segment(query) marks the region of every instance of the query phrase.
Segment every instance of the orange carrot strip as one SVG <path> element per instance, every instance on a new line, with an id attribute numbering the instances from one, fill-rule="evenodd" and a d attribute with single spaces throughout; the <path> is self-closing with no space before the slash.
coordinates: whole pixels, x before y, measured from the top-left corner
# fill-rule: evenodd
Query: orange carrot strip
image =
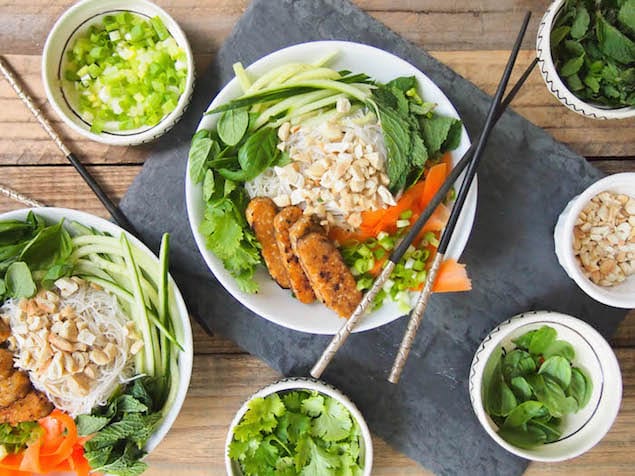
<path id="1" fill-rule="evenodd" d="M 457 262 L 452 259 L 447 259 L 441 265 L 437 277 L 433 286 L 433 292 L 451 292 L 468 291 L 472 289 L 471 281 L 467 275 L 466 266 Z"/>
<path id="2" fill-rule="evenodd" d="M 444 183 L 447 176 L 447 165 L 444 163 L 439 163 L 429 169 L 426 175 L 424 185 L 423 192 L 419 197 L 418 201 L 420 209 L 424 209 Z"/>
<path id="3" fill-rule="evenodd" d="M 446 179 L 450 173 L 453 167 L 453 165 L 452 156 L 450 152 L 446 152 L 442 157 L 440 162 L 446 164 Z"/>
<path id="4" fill-rule="evenodd" d="M 26 449 L 22 453 L 23 458 L 18 469 L 21 471 L 38 473 L 47 472 L 47 470 L 41 466 L 40 461 L 40 449 L 42 442 L 42 438 L 38 438 L 37 440 L 28 445 Z"/>

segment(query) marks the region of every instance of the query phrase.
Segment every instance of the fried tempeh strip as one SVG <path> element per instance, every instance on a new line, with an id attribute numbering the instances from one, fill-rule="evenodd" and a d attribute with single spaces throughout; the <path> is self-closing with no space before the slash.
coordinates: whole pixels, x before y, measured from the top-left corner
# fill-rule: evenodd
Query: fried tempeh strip
<path id="1" fill-rule="evenodd" d="M 0 423 L 9 423 L 13 425 L 22 422 L 37 420 L 46 416 L 53 410 L 53 406 L 44 395 L 37 391 L 31 390 L 26 396 L 7 407 L 0 410 Z"/>
<path id="2" fill-rule="evenodd" d="M 5 407 L 24 397 L 30 389 L 30 381 L 27 375 L 23 372 L 16 370 L 7 377 L 0 380 L 0 407 Z"/>
<path id="3" fill-rule="evenodd" d="M 0 318 L 0 343 L 1 343 L 8 339 L 11 333 L 10 329 L 7 324 L 5 324 Z"/>
<path id="4" fill-rule="evenodd" d="M 281 256 L 282 262 L 287 271 L 292 291 L 300 302 L 308 304 L 315 301 L 315 296 L 310 283 L 301 266 L 296 255 L 293 251 L 290 238 L 290 228 L 303 216 L 303 212 L 299 207 L 293 206 L 289 206 L 280 211 L 274 218 L 274 226 L 275 236 Z"/>
<path id="5" fill-rule="evenodd" d="M 289 276 L 283 264 L 274 233 L 274 218 L 277 213 L 277 209 L 274 203 L 270 198 L 262 197 L 258 197 L 251 200 L 248 205 L 245 212 L 246 218 L 262 248 L 262 255 L 268 270 L 273 279 L 283 288 L 290 288 Z"/>
<path id="6" fill-rule="evenodd" d="M 325 235 L 327 234 L 323 227 L 319 224 L 314 216 L 303 215 L 289 228 L 289 238 L 294 249 L 299 239 L 312 232 L 319 233 Z"/>
<path id="7" fill-rule="evenodd" d="M 0 349 L 0 380 L 9 377 L 14 371 L 14 365 L 13 354 L 9 350 L 5 349 Z"/>
<path id="8" fill-rule="evenodd" d="M 342 317 L 348 318 L 362 299 L 362 294 L 357 288 L 354 277 L 344 262 L 340 253 L 332 242 L 323 234 L 311 232 L 298 240 L 295 247 L 299 260 L 312 286 L 315 293 L 326 306 L 332 309 Z"/>

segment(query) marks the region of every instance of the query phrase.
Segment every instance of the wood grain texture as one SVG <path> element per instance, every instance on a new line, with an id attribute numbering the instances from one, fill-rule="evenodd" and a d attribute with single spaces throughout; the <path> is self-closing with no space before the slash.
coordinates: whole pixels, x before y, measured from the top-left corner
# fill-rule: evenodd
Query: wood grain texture
<path id="1" fill-rule="evenodd" d="M 147 474 L 151 476 L 184 475 L 223 475 L 224 446 L 227 427 L 244 400 L 260 388 L 276 380 L 279 376 L 256 358 L 245 355 L 196 355 L 194 363 L 193 377 L 184 407 L 167 437 L 149 458 L 151 466 Z M 586 454 L 571 461 L 557 464 L 532 463 L 526 474 L 533 476 L 555 474 L 596 475 L 609 473 L 617 475 L 632 474 L 632 469 L 635 465 L 635 452 L 631 451 L 635 440 L 632 428 L 635 423 L 635 349 L 624 349 L 617 352 L 624 379 L 624 396 L 621 409 L 615 424 L 600 444 Z M 373 475 L 426 475 L 431 474 L 412 461 L 395 451 L 378 438 L 374 438 L 375 456 Z"/>

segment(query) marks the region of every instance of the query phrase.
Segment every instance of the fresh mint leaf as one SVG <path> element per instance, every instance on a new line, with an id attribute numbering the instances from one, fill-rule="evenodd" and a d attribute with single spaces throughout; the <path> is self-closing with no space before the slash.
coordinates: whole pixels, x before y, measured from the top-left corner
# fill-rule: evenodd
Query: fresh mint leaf
<path id="1" fill-rule="evenodd" d="M 214 196 L 215 186 L 216 184 L 214 174 L 212 169 L 207 169 L 204 176 L 203 185 L 203 196 L 205 201 L 209 201 Z"/>
<path id="2" fill-rule="evenodd" d="M 635 62 L 635 43 L 615 27 L 606 21 L 602 14 L 598 12 L 597 17 L 597 36 L 600 50 L 609 57 L 623 64 L 629 64 Z"/>
<path id="3" fill-rule="evenodd" d="M 214 145 L 215 141 L 208 137 L 200 137 L 197 139 L 193 140 L 190 148 L 188 157 L 189 159 L 189 167 L 190 177 L 195 184 L 199 183 L 203 180 L 206 168 L 206 163 Z"/>
<path id="4" fill-rule="evenodd" d="M 550 40 L 551 47 L 552 49 L 559 45 L 562 40 L 569 34 L 571 30 L 571 26 L 559 26 L 561 27 L 554 28 L 551 33 Z"/>
<path id="5" fill-rule="evenodd" d="M 91 435 L 97 432 L 102 429 L 110 422 L 111 418 L 103 416 L 85 415 L 79 415 L 75 420 L 77 426 L 78 432 L 80 436 L 86 436 Z"/>
<path id="6" fill-rule="evenodd" d="M 19 298 L 29 298 L 35 295 L 37 289 L 28 266 L 25 262 L 18 261 L 10 265 L 7 270 L 4 278 L 7 290 L 7 294 L 12 297 Z"/>
<path id="7" fill-rule="evenodd" d="M 635 0 L 626 0 L 620 8 L 619 12 L 617 17 L 619 22 L 625 29 L 630 30 L 631 33 L 635 33 Z"/>
<path id="8" fill-rule="evenodd" d="M 586 33 L 588 29 L 590 22 L 590 18 L 589 14 L 587 10 L 583 5 L 579 5 L 576 10 L 576 16 L 572 24 L 570 32 L 571 36 L 576 39 L 581 39 Z"/>
<path id="9" fill-rule="evenodd" d="M 578 72 L 584 63 L 584 58 L 580 56 L 581 57 L 575 57 L 570 59 L 562 66 L 560 70 L 560 74 L 565 78 L 578 73 Z"/>
<path id="10" fill-rule="evenodd" d="M 124 413 L 144 413 L 148 411 L 148 407 L 143 403 L 135 398 L 131 395 L 125 394 L 117 398 L 117 407 L 119 412 Z"/>

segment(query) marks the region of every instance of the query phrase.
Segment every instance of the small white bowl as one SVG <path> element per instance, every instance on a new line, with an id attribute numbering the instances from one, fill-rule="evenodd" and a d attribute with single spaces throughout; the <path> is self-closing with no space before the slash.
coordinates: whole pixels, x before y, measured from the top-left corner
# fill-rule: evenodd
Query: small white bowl
<path id="1" fill-rule="evenodd" d="M 335 399 L 345 407 L 359 426 L 362 437 L 360 444 L 360 458 L 362 462 L 362 476 L 371 476 L 373 456 L 372 438 L 367 425 L 361 413 L 350 399 L 334 387 L 323 382 L 307 378 L 286 378 L 265 387 L 252 395 L 239 409 L 230 425 L 226 440 L 225 451 L 225 460 L 226 472 L 228 476 L 244 476 L 237 462 L 229 458 L 228 454 L 229 446 L 232 441 L 234 430 L 245 414 L 248 408 L 248 403 L 255 398 L 262 398 L 275 393 L 302 390 L 315 391 Z"/>
<path id="2" fill-rule="evenodd" d="M 178 390 L 172 406 L 145 445 L 144 450 L 148 453 L 152 452 L 164 438 L 174 423 L 183 405 L 189 385 L 193 362 L 193 339 L 188 310 L 176 284 L 170 275 L 171 294 L 175 302 L 178 312 L 173 321 L 177 338 L 182 343 L 184 351 L 179 353 L 178 364 L 179 371 Z M 65 219 L 66 224 L 75 221 L 87 227 L 118 237 L 124 232 L 133 245 L 148 256 L 152 261 L 157 262 L 158 258 L 138 239 L 118 226 L 102 218 L 83 212 L 71 209 L 47 207 L 20 209 L 0 214 L 0 221 L 11 220 L 24 220 L 30 211 L 50 222 L 58 222 Z"/>
<path id="3" fill-rule="evenodd" d="M 541 74 L 550 92 L 565 106 L 579 114 L 594 119 L 623 119 L 635 116 L 635 107 L 612 108 L 583 101 L 570 91 L 561 79 L 556 70 L 551 54 L 551 44 L 550 37 L 553 25 L 566 1 L 564 0 L 556 0 L 549 6 L 542 19 L 538 29 L 536 48 Z"/>
<path id="4" fill-rule="evenodd" d="M 515 316 L 502 323 L 489 333 L 478 348 L 471 365 L 469 381 L 469 393 L 473 408 L 479 421 L 490 436 L 501 446 L 510 452 L 524 458 L 535 461 L 552 462 L 562 461 L 581 455 L 597 444 L 610 429 L 619 411 L 622 394 L 622 379 L 618 362 L 612 349 L 603 337 L 592 327 L 583 321 L 561 313 L 546 311 L 532 311 Z M 569 342 L 575 350 L 574 365 L 585 370 L 593 383 L 592 395 L 588 404 L 578 412 L 563 418 L 562 436 L 559 440 L 531 449 L 523 449 L 512 445 L 499 436 L 497 432 L 498 427 L 484 410 L 482 398 L 483 372 L 493 352 L 502 346 L 509 350 L 514 347 L 512 340 L 529 331 L 542 327 L 547 325 L 557 330 L 557 338 Z"/>
<path id="5" fill-rule="evenodd" d="M 607 287 L 597 285 L 584 275 L 578 262 L 574 255 L 573 244 L 573 228 L 578 215 L 593 197 L 602 192 L 607 191 L 625 194 L 635 198 L 635 173 L 621 173 L 608 176 L 596 182 L 579 195 L 571 200 L 559 216 L 554 232 L 555 251 L 559 262 L 567 273 L 578 285 L 582 290 L 595 300 L 614 307 L 630 309 L 635 307 L 635 275 L 631 275 L 623 282 L 615 286 Z"/>
<path id="6" fill-rule="evenodd" d="M 42 78 L 48 101 L 59 116 L 72 130 L 92 140 L 111 145 L 136 145 L 154 140 L 172 128 L 179 120 L 187 108 L 193 92 L 195 76 L 195 64 L 191 49 L 184 33 L 174 19 L 158 6 L 146 0 L 83 0 L 71 7 L 57 20 L 48 36 L 43 50 L 42 67 Z M 158 124 L 125 131 L 104 131 L 98 134 L 91 132 L 90 125 L 75 112 L 65 97 L 62 88 L 63 60 L 66 50 L 77 36 L 92 24 L 99 22 L 105 14 L 126 11 L 150 18 L 159 16 L 170 33 L 177 43 L 186 53 L 188 70 L 185 87 L 174 110 L 162 118 Z"/>

